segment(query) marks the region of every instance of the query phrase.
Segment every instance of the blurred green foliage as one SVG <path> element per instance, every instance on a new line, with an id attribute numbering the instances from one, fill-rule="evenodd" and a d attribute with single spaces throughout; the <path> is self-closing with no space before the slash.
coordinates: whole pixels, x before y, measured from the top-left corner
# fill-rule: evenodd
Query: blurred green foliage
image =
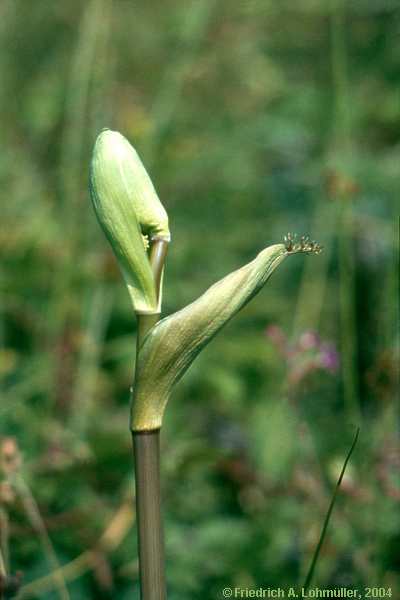
<path id="1" fill-rule="evenodd" d="M 87 189 L 89 160 L 95 137 L 103 126 L 121 131 L 137 148 L 169 213 L 173 239 L 165 277 L 164 308 L 168 314 L 194 299 L 209 285 L 291 231 L 308 233 L 326 247 L 320 257 L 296 256 L 285 262 L 262 292 L 211 344 L 181 382 L 168 408 L 163 433 L 163 487 L 169 600 L 219 598 L 224 585 L 248 587 L 297 585 L 306 573 L 340 468 L 358 423 L 362 434 L 341 490 L 314 582 L 321 586 L 392 586 L 394 599 L 399 589 L 398 468 L 395 393 L 397 379 L 396 288 L 399 139 L 399 3 L 389 0 L 327 0 L 220 2 L 209 0 L 138 2 L 98 0 L 59 2 L 3 0 L 0 7 L 0 85 L 2 222 L 0 241 L 2 258 L 0 338 L 2 469 L 0 525 L 3 550 L 11 572 L 24 571 L 23 598 L 119 599 L 138 598 L 135 524 L 132 509 L 133 479 L 127 403 L 133 374 L 135 322 L 121 277 L 91 209 Z M 319 368 L 315 352 L 303 343 L 308 330 L 334 345 L 340 357 L 339 369 Z M 288 339 L 284 348 L 264 331 L 272 326 Z M 58 564 L 67 565 L 58 577 L 51 575 Z"/>

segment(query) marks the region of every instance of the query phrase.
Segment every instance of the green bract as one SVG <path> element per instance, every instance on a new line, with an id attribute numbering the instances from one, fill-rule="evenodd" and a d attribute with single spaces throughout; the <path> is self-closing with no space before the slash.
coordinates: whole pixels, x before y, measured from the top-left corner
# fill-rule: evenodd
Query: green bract
<path id="1" fill-rule="evenodd" d="M 253 261 L 230 274 L 212 286 L 198 299 L 183 309 L 162 320 L 152 328 L 139 348 L 132 404 L 131 421 L 131 428 L 135 431 L 156 429 L 161 427 L 164 410 L 174 385 L 184 374 L 198 354 L 225 324 L 260 290 L 277 266 L 284 260 L 288 253 L 284 244 L 277 244 L 264 249 Z"/>
<path id="2" fill-rule="evenodd" d="M 97 217 L 115 253 L 129 291 L 135 310 L 140 313 L 159 313 L 161 297 L 158 301 L 152 272 L 142 234 L 148 235 L 151 240 L 158 239 L 169 240 L 168 217 L 158 198 L 152 183 L 136 152 L 124 137 L 116 132 L 104 130 L 97 138 L 93 154 L 90 177 L 91 196 Z"/>

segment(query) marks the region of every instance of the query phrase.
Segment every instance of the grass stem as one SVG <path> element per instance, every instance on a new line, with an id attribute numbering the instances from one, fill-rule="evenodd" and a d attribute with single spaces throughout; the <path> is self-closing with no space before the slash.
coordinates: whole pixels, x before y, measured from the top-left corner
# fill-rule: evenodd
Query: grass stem
<path id="1" fill-rule="evenodd" d="M 71 600 L 64 577 L 59 569 L 60 565 L 54 548 L 51 541 L 44 521 L 42 517 L 37 503 L 30 489 L 23 478 L 18 475 L 14 480 L 14 485 L 19 494 L 25 511 L 31 523 L 39 538 L 50 566 L 53 570 L 54 581 L 58 596 L 60 600 Z"/>
<path id="2" fill-rule="evenodd" d="M 327 530 L 340 487 L 347 465 L 355 447 L 359 436 L 360 428 L 357 429 L 353 442 L 344 462 L 342 469 L 340 474 L 331 500 L 323 525 L 320 537 L 307 575 L 303 587 L 306 592 L 310 586 L 315 570 L 320 553 L 326 534 Z"/>

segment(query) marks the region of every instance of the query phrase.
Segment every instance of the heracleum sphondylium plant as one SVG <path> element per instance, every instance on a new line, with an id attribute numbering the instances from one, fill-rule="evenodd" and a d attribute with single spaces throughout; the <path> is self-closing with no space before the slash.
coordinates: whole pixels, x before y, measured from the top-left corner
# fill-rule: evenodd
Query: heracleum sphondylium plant
<path id="1" fill-rule="evenodd" d="M 136 484 L 136 499 L 139 539 L 139 564 L 142 600 L 162 600 L 166 599 L 159 477 L 159 434 L 166 405 L 175 385 L 179 381 L 196 357 L 226 323 L 258 293 L 278 266 L 290 255 L 300 252 L 318 254 L 322 248 L 307 237 L 297 238 L 288 234 L 282 243 L 272 245 L 264 249 L 249 263 L 228 275 L 212 286 L 199 298 L 181 310 L 161 320 L 162 279 L 165 259 L 170 236 L 167 214 L 137 153 L 123 136 L 116 132 L 103 130 L 95 142 L 90 177 L 90 191 L 97 218 L 115 253 L 129 292 L 138 323 L 136 366 L 131 406 L 131 427 L 134 445 Z"/>

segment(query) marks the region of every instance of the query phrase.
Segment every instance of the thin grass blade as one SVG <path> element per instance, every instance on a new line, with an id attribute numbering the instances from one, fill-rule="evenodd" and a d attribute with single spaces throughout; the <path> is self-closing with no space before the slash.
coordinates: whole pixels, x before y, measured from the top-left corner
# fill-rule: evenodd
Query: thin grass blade
<path id="1" fill-rule="evenodd" d="M 319 541 L 315 550 L 311 564 L 303 586 L 304 590 L 307 591 L 310 586 L 325 537 L 332 513 L 335 505 L 339 490 L 347 465 L 353 452 L 358 440 L 360 428 L 358 427 L 350 449 L 345 460 L 340 474 L 327 512 L 323 525 Z"/>

